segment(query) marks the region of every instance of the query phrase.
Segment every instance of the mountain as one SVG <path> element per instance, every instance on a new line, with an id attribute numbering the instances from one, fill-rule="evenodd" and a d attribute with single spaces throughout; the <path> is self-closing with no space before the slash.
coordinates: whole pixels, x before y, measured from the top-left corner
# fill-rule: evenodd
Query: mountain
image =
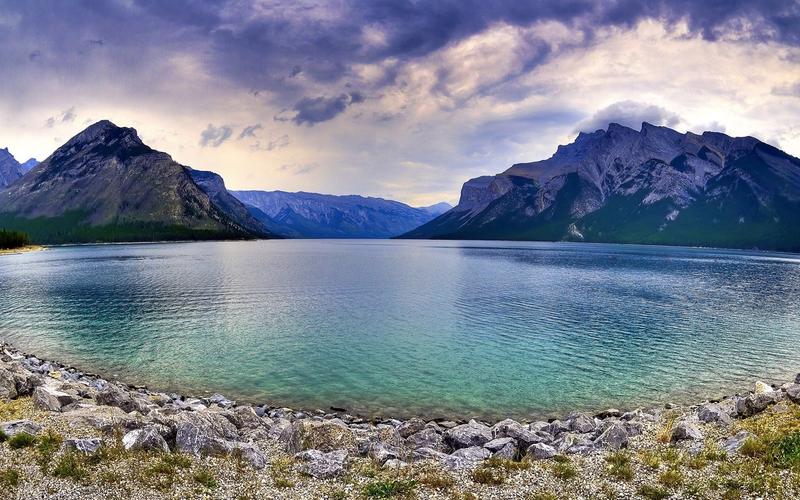
<path id="1" fill-rule="evenodd" d="M 17 181 L 24 173 L 21 166 L 7 148 L 0 149 L 0 189 L 8 186 Z"/>
<path id="2" fill-rule="evenodd" d="M 418 208 L 430 214 L 435 217 L 436 217 L 448 211 L 454 207 L 448 203 L 444 202 L 440 202 L 426 207 L 420 207 Z"/>
<path id="3" fill-rule="evenodd" d="M 732 137 L 716 132 L 682 134 L 669 128 L 643 123 L 639 131 L 612 122 L 605 130 L 579 134 L 573 143 L 559 147 L 553 156 L 545 160 L 514 165 L 501 174 L 471 179 L 463 185 L 459 205 L 430 222 L 402 236 L 406 238 L 493 239 L 634 243 L 767 249 L 797 251 L 800 247 L 800 160 L 752 137 Z"/>
<path id="4" fill-rule="evenodd" d="M 40 163 L 35 158 L 31 158 L 21 164 L 20 165 L 20 169 L 22 173 L 23 174 L 24 174 L 33 169 L 33 168 Z"/>
<path id="5" fill-rule="evenodd" d="M 400 202 L 382 199 L 354 195 L 342 196 L 300 192 L 294 193 L 279 191 L 230 191 L 233 195 L 250 207 L 252 214 L 273 230 L 290 237 L 313 238 L 387 238 L 405 233 L 429 221 L 435 216 L 426 209 L 414 208 Z"/>
<path id="6" fill-rule="evenodd" d="M 223 178 L 215 172 L 195 170 L 187 167 L 189 174 L 194 181 L 209 197 L 214 204 L 228 217 L 236 222 L 250 232 L 257 235 L 266 236 L 275 236 L 265 225 L 252 215 L 249 209 L 240 201 L 229 193 L 225 186 Z"/>
<path id="7" fill-rule="evenodd" d="M 270 233 L 259 231 L 260 226 L 251 226 L 252 218 L 246 217 L 243 222 L 229 214 L 231 207 L 221 207 L 193 180 L 190 169 L 175 162 L 168 154 L 154 150 L 143 143 L 133 128 L 121 128 L 104 119 L 92 125 L 71 139 L 17 182 L 0 192 L 0 227 L 26 231 L 36 242 L 49 243 L 108 241 L 135 241 L 269 237 Z"/>

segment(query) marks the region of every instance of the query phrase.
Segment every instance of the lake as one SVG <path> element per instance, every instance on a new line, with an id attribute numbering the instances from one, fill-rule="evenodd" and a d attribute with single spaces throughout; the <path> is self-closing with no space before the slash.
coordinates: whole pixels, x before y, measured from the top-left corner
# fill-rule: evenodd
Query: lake
<path id="1" fill-rule="evenodd" d="M 760 252 L 624 245 L 553 243 L 351 240 L 285 240 L 271 241 L 75 246 L 0 258 L 0 338 L 22 349 L 111 377 L 160 389 L 197 393 L 218 392 L 243 401 L 312 409 L 336 406 L 367 415 L 537 418 L 561 415 L 573 410 L 602 410 L 718 396 L 751 387 L 754 380 L 786 381 L 800 370 L 800 255 Z"/>

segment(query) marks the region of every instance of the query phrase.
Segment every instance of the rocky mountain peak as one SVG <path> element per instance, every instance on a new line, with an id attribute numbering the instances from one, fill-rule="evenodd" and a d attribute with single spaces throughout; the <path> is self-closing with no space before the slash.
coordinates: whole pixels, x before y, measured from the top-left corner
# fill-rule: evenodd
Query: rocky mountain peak
<path id="1" fill-rule="evenodd" d="M 135 129 L 128 127 L 119 127 L 108 120 L 101 120 L 91 125 L 68 141 L 56 151 L 55 156 L 71 155 L 82 150 L 102 146 L 105 153 L 111 149 L 115 150 L 134 149 L 141 153 L 149 149 L 139 137 Z"/>

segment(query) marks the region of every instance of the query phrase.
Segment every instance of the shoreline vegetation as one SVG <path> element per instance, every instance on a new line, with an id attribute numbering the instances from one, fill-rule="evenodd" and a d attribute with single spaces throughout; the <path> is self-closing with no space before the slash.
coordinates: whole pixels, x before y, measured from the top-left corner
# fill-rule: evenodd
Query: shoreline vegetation
<path id="1" fill-rule="evenodd" d="M 21 253 L 43 249 L 43 247 L 38 245 L 32 244 L 30 238 L 26 233 L 18 231 L 0 228 L 0 255 Z"/>
<path id="2" fill-rule="evenodd" d="M 347 414 L 238 404 L 217 393 L 205 399 L 159 392 L 104 379 L 55 362 L 42 360 L 0 342 L 0 497 L 23 498 L 328 498 L 420 498 L 453 499 L 504 498 L 543 500 L 563 498 L 797 498 L 800 494 L 800 376 L 778 387 L 756 382 L 751 392 L 688 406 L 667 405 L 624 412 L 612 408 L 594 415 L 574 412 L 558 420 L 527 422 L 508 419 L 497 422 L 381 419 L 369 420 Z"/>

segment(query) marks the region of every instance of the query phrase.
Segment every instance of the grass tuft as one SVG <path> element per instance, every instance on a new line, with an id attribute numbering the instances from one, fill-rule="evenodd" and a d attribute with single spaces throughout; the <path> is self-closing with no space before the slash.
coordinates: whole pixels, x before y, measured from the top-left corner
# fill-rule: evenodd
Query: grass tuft
<path id="1" fill-rule="evenodd" d="M 653 485 L 645 484 L 637 488 L 637 493 L 641 496 L 649 500 L 663 500 L 669 497 L 670 493 L 662 488 Z"/>
<path id="2" fill-rule="evenodd" d="M 634 475 L 634 471 L 631 462 L 630 455 L 626 452 L 619 451 L 611 454 L 606 457 L 606 461 L 609 465 L 607 471 L 610 476 L 618 480 L 629 481 L 633 479 Z"/>
<path id="3" fill-rule="evenodd" d="M 669 469 L 660 474 L 658 479 L 659 483 L 669 488 L 676 488 L 682 485 L 684 481 L 683 474 L 677 469 Z"/>
<path id="4" fill-rule="evenodd" d="M 23 432 L 21 432 L 11 437 L 7 440 L 9 447 L 13 449 L 19 449 L 31 447 L 36 443 L 36 437 L 30 434 Z"/>
<path id="5" fill-rule="evenodd" d="M 53 476 L 61 478 L 68 478 L 79 481 L 87 477 L 88 473 L 85 468 L 80 457 L 75 452 L 69 451 L 60 456 L 54 466 L 52 474 Z"/>
<path id="6" fill-rule="evenodd" d="M 418 482 L 412 480 L 393 480 L 389 481 L 378 481 L 367 484 L 362 491 L 365 496 L 371 498 L 387 498 L 405 496 L 410 496 L 416 487 Z"/>
<path id="7" fill-rule="evenodd" d="M 18 470 L 11 468 L 7 468 L 0 471 L 0 486 L 4 486 L 2 489 L 14 488 L 18 486 L 20 482 L 20 474 Z"/>
<path id="8" fill-rule="evenodd" d="M 198 483 L 207 488 L 212 489 L 218 487 L 218 481 L 214 476 L 209 470 L 204 468 L 194 473 L 193 477 L 194 481 Z"/>
<path id="9" fill-rule="evenodd" d="M 554 476 L 562 480 L 569 480 L 577 475 L 577 470 L 575 466 L 569 461 L 558 461 L 552 465 L 552 472 Z"/>

